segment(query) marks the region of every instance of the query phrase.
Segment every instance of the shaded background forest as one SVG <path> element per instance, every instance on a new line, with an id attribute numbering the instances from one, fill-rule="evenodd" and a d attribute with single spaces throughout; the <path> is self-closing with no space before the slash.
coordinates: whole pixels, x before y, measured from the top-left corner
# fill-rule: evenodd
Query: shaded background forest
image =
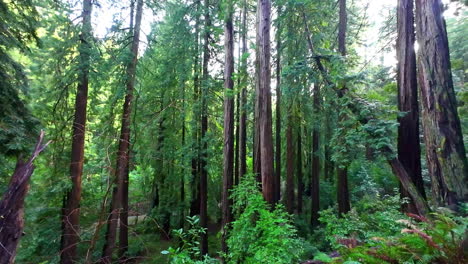
<path id="1" fill-rule="evenodd" d="M 400 108 L 397 62 L 402 51 L 397 20 L 397 4 L 412 2 L 399 0 L 387 5 L 378 5 L 365 0 L 302 0 L 272 0 L 271 14 L 262 13 L 256 1 L 244 0 L 90 1 L 16 1 L 0 0 L 0 194 L 6 191 L 18 157 L 27 158 L 41 129 L 52 142 L 38 158 L 25 203 L 25 224 L 16 258 L 16 263 L 110 263 L 115 260 L 144 263 L 193 263 L 216 263 L 221 251 L 228 253 L 223 259 L 231 263 L 293 263 L 315 258 L 325 262 L 333 261 L 328 253 L 338 251 L 347 258 L 365 263 L 396 263 L 370 254 L 367 249 L 346 252 L 361 244 L 383 243 L 396 237 L 411 219 L 403 211 L 427 216 L 400 184 L 391 162 L 406 146 L 407 159 L 419 160 L 420 182 L 412 182 L 439 220 L 447 225 L 431 234 L 436 239 L 441 229 L 456 234 L 452 241 L 442 234 L 437 248 L 420 235 L 407 232 L 415 248 L 429 247 L 412 255 L 383 253 L 401 262 L 404 258 L 430 262 L 451 254 L 462 263 L 465 257 L 458 247 L 465 235 L 468 168 L 465 155 L 458 162 L 453 176 L 443 174 L 446 180 L 462 186 L 454 196 L 437 193 L 430 161 L 426 161 L 426 143 L 439 136 L 423 133 L 424 111 L 421 98 L 415 103 L 420 115 L 410 129 L 416 139 L 403 146 L 398 145 L 399 126 L 409 110 Z M 461 130 L 453 146 L 465 153 L 468 125 L 467 87 L 468 33 L 466 2 L 454 1 L 447 4 L 445 13 L 453 86 Z M 259 109 L 263 86 L 271 90 L 270 120 Z M 264 29 L 262 14 L 271 18 L 270 39 L 259 43 L 257 28 Z M 446 206 L 457 213 L 437 211 L 439 206 Z M 421 152 L 413 152 L 412 144 L 420 144 Z M 274 212 L 268 204 L 280 204 Z M 227 194 L 237 185 L 230 200 Z M 430 232 L 433 223 L 428 221 L 426 228 Z M 267 155 L 272 166 L 264 165 Z M 262 197 L 256 182 L 261 182 Z M 205 235 L 198 226 L 207 228 Z M 212 258 L 202 259 L 207 252 Z"/>

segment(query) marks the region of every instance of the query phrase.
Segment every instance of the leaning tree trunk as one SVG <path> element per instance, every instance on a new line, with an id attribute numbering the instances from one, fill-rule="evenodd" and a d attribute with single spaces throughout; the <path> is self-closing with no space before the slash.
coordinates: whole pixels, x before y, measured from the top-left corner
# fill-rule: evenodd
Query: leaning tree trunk
<path id="1" fill-rule="evenodd" d="M 257 5 L 258 12 L 257 19 L 257 38 L 258 48 L 257 46 L 258 68 L 257 75 L 259 90 L 258 94 L 260 115 L 258 120 L 260 133 L 260 159 L 262 188 L 262 192 L 265 200 L 270 204 L 276 203 L 275 197 L 274 182 L 273 156 L 272 121 L 271 96 L 270 83 L 271 74 L 270 63 L 270 31 L 271 23 L 270 19 L 271 8 L 271 4 L 270 0 L 258 0 Z"/>
<path id="2" fill-rule="evenodd" d="M 397 79 L 398 91 L 398 110 L 406 114 L 402 117 L 397 118 L 399 122 L 398 135 L 398 157 L 408 173 L 420 193 L 425 197 L 425 194 L 421 169 L 421 153 L 419 135 L 419 116 L 417 92 L 416 57 L 414 47 L 415 36 L 414 27 L 413 0 L 399 0 L 397 11 L 397 24 L 398 34 L 397 43 L 398 75 Z M 408 205 L 404 206 L 404 210 L 408 212 L 416 213 L 414 202 L 410 201 Z M 401 197 L 408 197 L 408 193 L 401 189 Z"/>
<path id="3" fill-rule="evenodd" d="M 50 142 L 43 145 L 42 143 L 44 135 L 42 130 L 40 136 L 32 155 L 29 160 L 25 162 L 19 159 L 14 172 L 12 176 L 8 187 L 0 203 L 0 264 L 9 264 L 14 262 L 17 246 L 22 235 L 24 224 L 24 202 L 29 186 L 29 180 L 35 168 L 33 162 L 37 157 L 45 148 Z"/>
<path id="4" fill-rule="evenodd" d="M 79 70 L 79 80 L 75 103 L 75 112 L 74 116 L 70 168 L 70 176 L 72 184 L 72 188 L 66 195 L 62 212 L 62 232 L 60 252 L 60 263 L 65 264 L 75 263 L 77 259 L 77 248 L 80 238 L 80 228 L 79 224 L 80 210 L 80 204 L 82 188 L 81 184 L 84 158 L 85 134 L 89 76 L 92 30 L 91 19 L 92 5 L 91 0 L 83 0 L 82 23 L 82 28 L 80 37 L 79 56 L 80 65 Z"/>
<path id="5" fill-rule="evenodd" d="M 233 23 L 232 19 L 233 15 L 233 6 L 232 1 L 229 1 L 227 8 L 227 14 L 225 24 L 225 57 L 224 80 L 225 91 L 224 110 L 224 124 L 223 161 L 223 180 L 222 203 L 222 251 L 227 254 L 227 244 L 226 244 L 228 224 L 232 221 L 232 214 L 231 210 L 232 200 L 228 197 L 233 186 L 234 160 L 234 106 L 233 91 L 234 83 L 232 78 L 234 70 L 234 65 L 233 46 L 234 38 Z"/>
<path id="6" fill-rule="evenodd" d="M 468 163 L 465 151 L 459 116 L 457 110 L 457 105 L 452 78 L 447 35 L 441 0 L 416 0 L 416 29 L 419 46 L 419 71 L 418 75 L 421 93 L 423 123 L 427 162 L 432 182 L 432 190 L 439 204 L 454 207 L 460 202 L 466 202 L 468 198 Z"/>
<path id="7" fill-rule="evenodd" d="M 348 182 L 348 171 L 347 164 L 343 164 L 337 168 L 337 195 L 338 209 L 339 215 L 346 213 L 350 211 L 350 204 Z M 342 56 L 346 56 L 347 52 L 346 47 L 347 19 L 346 0 L 339 0 L 339 20 L 338 37 L 338 41 L 339 51 Z M 344 115 L 339 117 L 339 122 L 343 122 L 345 119 Z M 346 89 L 344 86 L 342 90 Z"/>
<path id="8" fill-rule="evenodd" d="M 117 226 L 119 226 L 119 257 L 122 258 L 126 252 L 128 247 L 128 186 L 129 182 L 128 175 L 130 139 L 131 107 L 133 99 L 133 92 L 135 83 L 136 71 L 138 56 L 139 40 L 143 6 L 143 0 L 138 0 L 136 10 L 135 25 L 133 29 L 133 38 L 131 48 L 131 59 L 127 66 L 126 73 L 127 77 L 126 86 L 126 95 L 124 101 L 118 152 L 117 151 L 116 174 L 117 186 L 113 193 L 110 215 L 108 221 L 108 229 L 106 235 L 106 240 L 103 251 L 102 261 L 108 263 L 112 263 L 112 254 L 115 247 L 117 235 Z M 120 225 L 117 224 L 120 217 Z"/>

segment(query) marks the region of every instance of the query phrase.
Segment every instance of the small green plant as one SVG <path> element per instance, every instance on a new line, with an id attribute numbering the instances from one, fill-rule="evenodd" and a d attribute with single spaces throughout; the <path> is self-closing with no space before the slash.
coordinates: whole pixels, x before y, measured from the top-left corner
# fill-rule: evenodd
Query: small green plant
<path id="1" fill-rule="evenodd" d="M 173 231 L 174 235 L 180 240 L 180 246 L 176 248 L 171 247 L 167 250 L 162 251 L 161 254 L 169 255 L 171 260 L 171 264 L 206 264 L 219 263 L 219 261 L 208 256 L 202 256 L 200 250 L 199 244 L 200 236 L 206 232 L 205 228 L 200 227 L 199 222 L 198 216 L 187 216 L 186 220 L 189 226 L 188 230 L 180 229 Z"/>
<path id="2" fill-rule="evenodd" d="M 303 241 L 297 235 L 290 216 L 285 211 L 282 205 L 277 205 L 273 211 L 263 198 L 259 190 L 258 185 L 252 174 L 244 177 L 241 182 L 234 190 L 232 196 L 234 202 L 233 209 L 236 220 L 232 224 L 227 242 L 228 248 L 228 253 L 226 257 L 228 263 L 297 263 L 303 251 Z"/>

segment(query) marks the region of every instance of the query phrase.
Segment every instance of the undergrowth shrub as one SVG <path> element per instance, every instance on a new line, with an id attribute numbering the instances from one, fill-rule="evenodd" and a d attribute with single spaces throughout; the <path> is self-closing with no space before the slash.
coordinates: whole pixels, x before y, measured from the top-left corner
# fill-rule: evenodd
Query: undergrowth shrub
<path id="1" fill-rule="evenodd" d="M 277 205 L 274 210 L 270 210 L 270 206 L 264 200 L 257 183 L 252 174 L 244 177 L 239 185 L 233 190 L 232 197 L 233 201 L 234 221 L 229 231 L 229 236 L 227 240 L 228 249 L 228 254 L 226 257 L 229 263 L 242 263 L 246 264 L 267 263 L 297 263 L 303 251 L 303 241 L 298 237 L 290 216 L 287 214 L 282 205 Z"/>

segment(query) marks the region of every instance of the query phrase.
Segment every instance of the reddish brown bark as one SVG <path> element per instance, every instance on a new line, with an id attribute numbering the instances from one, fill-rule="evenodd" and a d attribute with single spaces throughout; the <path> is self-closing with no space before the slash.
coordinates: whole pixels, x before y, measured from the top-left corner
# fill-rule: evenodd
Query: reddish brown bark
<path id="1" fill-rule="evenodd" d="M 247 118 L 246 108 L 247 102 L 247 93 L 246 88 L 248 76 L 247 73 L 247 66 L 246 57 L 241 63 L 242 65 L 241 73 L 242 75 L 242 84 L 243 86 L 241 91 L 240 100 L 241 105 L 240 110 L 241 114 L 239 124 L 239 165 L 240 163 L 239 172 L 239 179 L 241 179 L 245 174 L 247 170 L 246 159 L 246 155 L 247 147 L 246 143 L 247 135 L 247 128 L 246 124 Z M 242 40 L 242 58 L 247 54 L 247 41 L 246 37 L 247 33 L 247 1 L 245 0 L 243 1 L 242 30 L 241 38 Z"/>
<path id="2" fill-rule="evenodd" d="M 271 2 L 268 0 L 258 0 L 257 11 L 257 41 L 258 65 L 257 78 L 259 94 L 257 94 L 259 106 L 260 115 L 258 120 L 259 124 L 261 178 L 262 182 L 262 191 L 264 198 L 270 205 L 276 202 L 275 197 L 274 182 L 273 155 L 272 122 L 272 118 L 270 80 L 271 76 L 270 61 L 270 38 L 271 16 Z"/>
<path id="3" fill-rule="evenodd" d="M 416 0 L 416 29 L 419 46 L 419 70 L 418 75 L 421 92 L 422 112 L 426 155 L 433 192 L 439 204 L 456 207 L 459 202 L 466 202 L 468 198 L 468 163 L 464 146 L 463 139 L 452 77 L 448 42 L 445 21 L 443 15 L 443 6 L 441 0 Z"/>
<path id="4" fill-rule="evenodd" d="M 398 91 L 398 107 L 399 111 L 407 113 L 402 117 L 397 118 L 399 122 L 398 135 L 398 157 L 420 193 L 425 197 L 425 193 L 421 171 L 421 153 L 419 135 L 419 116 L 417 92 L 416 59 L 414 48 L 415 36 L 414 27 L 413 0 L 398 0 L 397 21 L 398 34 L 397 43 L 398 75 L 397 79 Z M 404 208 L 407 212 L 416 213 L 415 203 L 411 201 Z M 401 197 L 408 197 L 407 192 L 401 189 Z"/>
<path id="5" fill-rule="evenodd" d="M 232 220 L 232 214 L 231 210 L 232 200 L 228 197 L 233 186 L 234 162 L 234 106 L 233 91 L 234 83 L 232 78 L 234 70 L 233 44 L 234 40 L 233 23 L 232 19 L 233 13 L 233 7 L 232 2 L 228 2 L 227 15 L 225 23 L 225 57 L 224 80 L 225 93 L 224 108 L 224 121 L 223 164 L 223 180 L 222 203 L 222 252 L 227 253 L 227 243 L 226 245 L 227 233 L 227 226 Z"/>
<path id="6" fill-rule="evenodd" d="M 40 137 L 31 157 L 26 161 L 18 159 L 15 170 L 12 176 L 7 189 L 0 202 L 0 263 L 5 264 L 14 263 L 17 247 L 23 231 L 24 223 L 24 201 L 29 188 L 29 180 L 35 168 L 33 162 L 37 157 L 46 147 L 50 142 L 42 144 L 44 133 L 45 132 L 41 131 Z"/>
<path id="7" fill-rule="evenodd" d="M 127 66 L 126 73 L 127 77 L 126 86 L 126 95 L 124 101 L 118 152 L 117 151 L 116 172 L 117 185 L 113 193 L 111 207 L 111 211 L 108 220 L 106 237 L 106 241 L 103 250 L 102 261 L 108 263 L 112 263 L 112 255 L 116 244 L 118 220 L 120 217 L 119 232 L 119 257 L 122 258 L 126 253 L 128 246 L 128 189 L 129 181 L 128 176 L 129 170 L 130 127 L 134 85 L 135 85 L 136 69 L 138 57 L 139 40 L 143 6 L 143 0 L 138 0 L 136 9 L 135 26 L 132 27 L 133 33 L 133 37 L 131 47 L 131 59 Z"/>
<path id="8" fill-rule="evenodd" d="M 277 48 L 276 69 L 276 113 L 275 136 L 275 184 L 275 200 L 278 201 L 281 199 L 281 30 L 280 23 L 278 23 L 277 28 L 277 43 L 276 50 Z M 281 10 L 281 7 L 278 7 L 278 10 Z"/>
<path id="9" fill-rule="evenodd" d="M 72 142 L 70 166 L 70 178 L 72 183 L 72 187 L 65 197 L 62 212 L 62 232 L 60 254 L 60 263 L 65 264 L 75 263 L 77 259 L 77 247 L 80 240 L 80 228 L 79 224 L 81 195 L 82 189 L 81 185 L 83 168 L 85 140 L 88 90 L 91 46 L 92 39 L 92 30 L 91 19 L 92 5 L 91 0 L 84 0 L 83 4 L 82 19 L 83 17 L 79 49 L 80 53 L 79 58 L 80 63 L 79 80 L 75 102 L 75 110 L 73 126 Z"/>

